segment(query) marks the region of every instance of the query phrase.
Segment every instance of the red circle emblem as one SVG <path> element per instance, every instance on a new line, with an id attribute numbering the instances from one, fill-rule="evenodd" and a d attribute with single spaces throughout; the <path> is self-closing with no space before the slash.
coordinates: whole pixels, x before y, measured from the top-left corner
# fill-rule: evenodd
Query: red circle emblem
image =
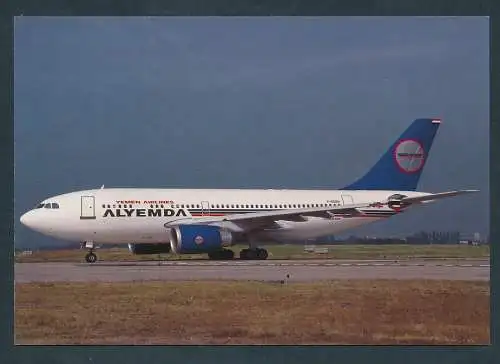
<path id="1" fill-rule="evenodd" d="M 410 139 L 401 140 L 395 147 L 394 152 L 394 158 L 397 165 L 400 170 L 406 173 L 415 173 L 421 170 L 424 164 L 425 160 L 425 152 L 423 147 L 421 143 L 416 140 Z"/>

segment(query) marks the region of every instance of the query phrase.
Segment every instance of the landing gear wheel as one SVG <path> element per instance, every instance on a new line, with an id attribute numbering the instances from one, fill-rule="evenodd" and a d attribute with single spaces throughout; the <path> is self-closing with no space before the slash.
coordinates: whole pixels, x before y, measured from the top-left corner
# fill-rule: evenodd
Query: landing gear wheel
<path id="1" fill-rule="evenodd" d="M 234 259 L 234 252 L 232 250 L 226 249 L 228 250 L 223 250 L 222 257 L 223 259 L 230 260 Z"/>
<path id="2" fill-rule="evenodd" d="M 91 253 L 88 253 L 85 257 L 86 262 L 89 263 L 95 263 L 97 261 L 97 257 L 94 253 L 90 252 Z"/>
<path id="3" fill-rule="evenodd" d="M 259 248 L 255 248 L 257 249 L 244 249 L 240 251 L 240 259 L 245 260 L 265 260 L 268 258 L 268 254 L 267 250 Z"/>
<path id="4" fill-rule="evenodd" d="M 263 249 L 257 249 L 257 258 L 260 260 L 266 260 L 268 258 L 268 254 L 267 250 Z"/>
<path id="5" fill-rule="evenodd" d="M 241 250 L 239 255 L 241 260 L 252 260 L 253 258 L 252 250 L 248 249 L 245 249 Z"/>
<path id="6" fill-rule="evenodd" d="M 232 250 L 226 249 L 224 249 L 222 250 L 210 252 L 208 254 L 209 259 L 214 260 L 232 260 L 234 257 L 234 253 Z"/>

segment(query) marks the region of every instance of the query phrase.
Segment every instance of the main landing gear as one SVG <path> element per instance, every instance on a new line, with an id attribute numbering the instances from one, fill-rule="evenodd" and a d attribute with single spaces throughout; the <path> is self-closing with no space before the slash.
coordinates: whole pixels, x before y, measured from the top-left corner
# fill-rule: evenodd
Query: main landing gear
<path id="1" fill-rule="evenodd" d="M 268 258 L 268 254 L 267 250 L 260 248 L 248 248 L 240 251 L 239 256 L 239 260 L 264 260 Z M 209 259 L 214 260 L 230 260 L 234 259 L 234 252 L 228 249 L 219 250 L 210 252 L 208 254 Z"/>
<path id="2" fill-rule="evenodd" d="M 85 242 L 83 243 L 82 244 L 82 248 L 86 248 L 88 249 L 88 253 L 85 255 L 85 259 L 87 263 L 94 263 L 97 261 L 97 257 L 95 253 L 93 251 L 94 247 L 94 243 L 92 242 Z"/>
<path id="3" fill-rule="evenodd" d="M 214 260 L 232 260 L 234 257 L 234 253 L 232 250 L 226 249 L 221 249 L 223 250 L 213 251 L 208 253 L 208 255 L 209 259 Z"/>
<path id="4" fill-rule="evenodd" d="M 247 248 L 249 249 L 244 249 L 240 251 L 240 259 L 243 260 L 265 260 L 268 258 L 268 254 L 267 250 L 260 248 Z"/>

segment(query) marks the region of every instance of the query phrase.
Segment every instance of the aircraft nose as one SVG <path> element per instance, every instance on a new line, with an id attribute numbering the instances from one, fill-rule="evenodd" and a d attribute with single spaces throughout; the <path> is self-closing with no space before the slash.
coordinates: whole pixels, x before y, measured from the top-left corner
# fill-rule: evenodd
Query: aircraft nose
<path id="1" fill-rule="evenodd" d="M 33 215 L 32 211 L 29 211 L 25 213 L 20 217 L 20 222 L 24 225 L 28 227 L 32 227 L 33 225 Z"/>
<path id="2" fill-rule="evenodd" d="M 20 218 L 20 223 L 30 229 L 38 232 L 44 234 L 49 235 L 53 234 L 58 227 L 57 220 L 49 218 L 51 217 L 43 214 L 45 211 L 34 210 L 30 210 L 22 215 Z"/>

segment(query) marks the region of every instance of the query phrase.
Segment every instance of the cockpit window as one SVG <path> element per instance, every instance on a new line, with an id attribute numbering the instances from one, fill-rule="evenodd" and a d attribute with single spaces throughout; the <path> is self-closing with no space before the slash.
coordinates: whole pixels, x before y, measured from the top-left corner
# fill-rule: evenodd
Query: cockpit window
<path id="1" fill-rule="evenodd" d="M 59 209 L 60 207 L 59 203 L 51 202 L 53 203 L 41 203 L 36 206 L 35 209 L 45 208 L 48 209 Z"/>

